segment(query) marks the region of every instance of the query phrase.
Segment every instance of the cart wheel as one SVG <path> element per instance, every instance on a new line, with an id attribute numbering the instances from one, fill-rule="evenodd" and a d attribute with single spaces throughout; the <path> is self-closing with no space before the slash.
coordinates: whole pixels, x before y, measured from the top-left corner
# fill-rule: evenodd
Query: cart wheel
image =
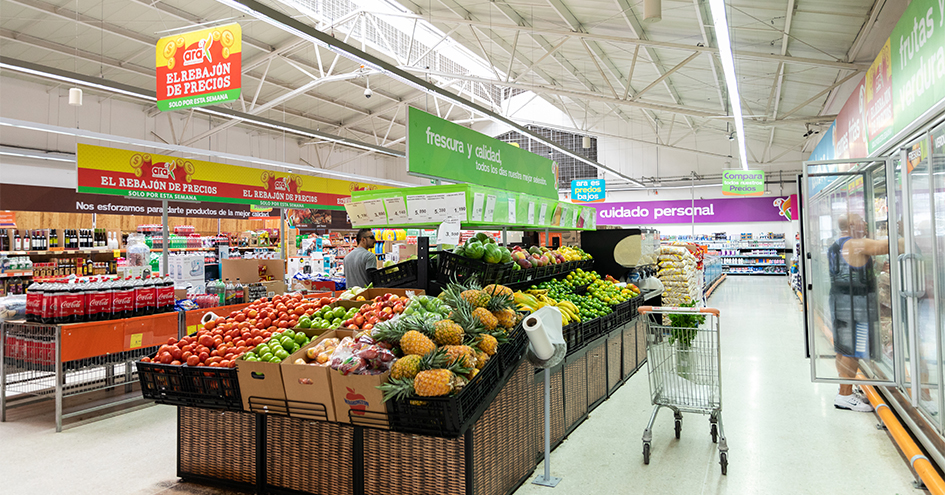
<path id="1" fill-rule="evenodd" d="M 720 454 L 720 458 L 721 474 L 726 476 L 727 472 L 727 464 L 728 466 L 727 458 L 727 454 L 723 452 L 721 453 Z"/>
<path id="2" fill-rule="evenodd" d="M 718 436 L 717 424 L 713 423 L 711 426 L 710 433 L 712 440 L 713 443 L 717 443 L 717 434 Z"/>
<path id="3" fill-rule="evenodd" d="M 647 465 L 649 464 L 650 456 L 650 444 L 648 443 L 644 443 L 643 448 L 644 464 Z"/>
<path id="4" fill-rule="evenodd" d="M 675 422 L 675 435 L 676 439 L 680 439 L 681 427 L 681 420 L 677 419 Z"/>

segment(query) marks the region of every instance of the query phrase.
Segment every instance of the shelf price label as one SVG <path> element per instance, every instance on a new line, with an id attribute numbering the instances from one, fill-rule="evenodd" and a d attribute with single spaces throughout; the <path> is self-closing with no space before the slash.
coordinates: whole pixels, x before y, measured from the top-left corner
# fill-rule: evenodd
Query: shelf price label
<path id="1" fill-rule="evenodd" d="M 387 215 L 388 225 L 399 225 L 408 223 L 408 217 L 406 204 L 403 197 L 398 196 L 396 197 L 390 197 L 383 200 L 385 204 Z"/>
<path id="2" fill-rule="evenodd" d="M 471 220 L 475 222 L 482 221 L 483 217 L 483 211 L 485 196 L 483 193 L 474 193 L 473 208 Z"/>
<path id="3" fill-rule="evenodd" d="M 534 225 L 535 223 L 535 203 L 533 202 L 529 202 L 528 207 L 527 220 L 527 224 L 530 225 Z"/>
<path id="4" fill-rule="evenodd" d="M 483 221 L 486 222 L 493 222 L 494 216 L 495 207 L 497 198 L 495 195 L 488 195 L 486 202 L 486 204 Z"/>
<path id="5" fill-rule="evenodd" d="M 437 231 L 437 244 L 441 244 L 458 245 L 460 241 L 460 236 L 461 222 L 459 218 L 450 218 L 441 223 Z"/>
<path id="6" fill-rule="evenodd" d="M 572 209 L 572 215 L 570 225 L 573 227 L 577 227 L 578 210 L 576 209 Z"/>
<path id="7" fill-rule="evenodd" d="M 361 202 L 365 209 L 368 219 L 368 223 L 374 225 L 382 225 L 386 223 L 386 213 L 383 200 L 381 199 L 376 199 L 372 200 L 366 200 Z"/>
<path id="8" fill-rule="evenodd" d="M 446 220 L 450 216 L 449 213 L 450 208 L 447 204 L 446 194 L 432 194 L 427 196 L 428 213 L 430 217 L 429 219 L 435 222 Z"/>
<path id="9" fill-rule="evenodd" d="M 539 215 L 539 219 L 538 224 L 541 225 L 546 225 L 546 216 L 548 207 L 548 203 L 542 203 L 540 208 Z"/>
<path id="10" fill-rule="evenodd" d="M 445 193 L 445 203 L 448 211 L 447 212 L 448 216 L 452 218 L 458 218 L 461 222 L 467 220 L 466 201 L 465 192 Z"/>
<path id="11" fill-rule="evenodd" d="M 409 195 L 407 198 L 408 213 L 410 218 L 410 223 L 425 223 L 430 220 L 431 216 L 429 209 L 430 206 L 426 195 Z"/>
<path id="12" fill-rule="evenodd" d="M 513 196 L 508 199 L 508 219 L 509 223 L 513 224 L 517 223 L 516 212 L 516 200 Z"/>
<path id="13" fill-rule="evenodd" d="M 139 333 L 130 335 L 129 348 L 133 349 L 142 347 L 143 343 L 143 333 Z"/>
<path id="14" fill-rule="evenodd" d="M 345 208 L 352 224 L 353 225 L 363 225 L 367 224 L 369 219 L 367 211 L 363 203 L 361 202 L 351 202 L 346 204 L 345 203 Z"/>

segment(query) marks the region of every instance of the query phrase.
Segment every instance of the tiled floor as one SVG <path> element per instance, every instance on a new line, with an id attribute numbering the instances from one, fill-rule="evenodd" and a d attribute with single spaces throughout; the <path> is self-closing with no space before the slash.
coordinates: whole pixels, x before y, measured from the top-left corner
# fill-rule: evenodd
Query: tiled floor
<path id="1" fill-rule="evenodd" d="M 686 415 L 681 440 L 674 439 L 672 415 L 663 410 L 655 425 L 651 463 L 647 467 L 642 463 L 641 436 L 651 411 L 646 369 L 640 371 L 598 408 L 552 455 L 552 473 L 564 479 L 555 490 L 526 484 L 516 494 L 812 494 L 834 493 L 913 494 L 911 472 L 885 432 L 875 428 L 876 416 L 834 409 L 832 403 L 836 386 L 811 384 L 809 363 L 803 356 L 802 316 L 796 300 L 783 277 L 733 277 L 723 283 L 709 302 L 722 310 L 723 420 L 730 447 L 728 476 L 720 476 L 717 452 L 709 437 L 707 417 Z M 148 407 L 55 433 L 50 402 L 41 405 L 11 411 L 7 423 L 0 423 L 0 493 L 8 494 L 223 494 L 232 492 L 176 481 L 175 409 L 168 406 Z"/>

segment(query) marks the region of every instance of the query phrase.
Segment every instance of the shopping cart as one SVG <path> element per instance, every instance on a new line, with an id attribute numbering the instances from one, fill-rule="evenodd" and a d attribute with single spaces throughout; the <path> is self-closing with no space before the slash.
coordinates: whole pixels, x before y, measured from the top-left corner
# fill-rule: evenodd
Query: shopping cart
<path id="1" fill-rule="evenodd" d="M 644 464 L 649 464 L 652 428 L 660 408 L 667 407 L 673 410 L 675 421 L 675 437 L 680 438 L 683 412 L 709 414 L 710 432 L 713 443 L 718 443 L 721 474 L 726 475 L 728 449 L 722 426 L 721 413 L 720 349 L 719 344 L 719 310 L 709 308 L 658 307 L 645 306 L 638 308 L 646 323 L 647 360 L 652 403 L 654 407 L 648 424 L 643 435 L 643 446 Z"/>

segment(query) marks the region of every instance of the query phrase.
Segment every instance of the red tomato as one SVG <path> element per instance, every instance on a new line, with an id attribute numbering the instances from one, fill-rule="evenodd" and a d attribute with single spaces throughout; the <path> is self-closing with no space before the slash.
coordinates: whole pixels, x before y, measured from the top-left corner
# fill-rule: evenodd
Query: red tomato
<path id="1" fill-rule="evenodd" d="M 189 351 L 187 351 L 182 353 L 181 359 L 185 361 L 190 357 L 193 356 L 193 353 Z"/>
<path id="2" fill-rule="evenodd" d="M 193 352 L 193 351 L 195 347 L 194 345 L 187 343 L 189 344 L 182 347 L 182 351 L 187 352 Z"/>
<path id="3" fill-rule="evenodd" d="M 215 362 L 212 362 L 207 364 L 209 365 L 207 366 L 212 367 L 219 367 L 219 364 Z"/>
<path id="4" fill-rule="evenodd" d="M 210 357 L 208 352 L 200 352 L 198 356 L 200 362 L 206 362 Z"/>
<path id="5" fill-rule="evenodd" d="M 230 368 L 235 368 L 237 364 L 236 360 L 231 360 L 228 366 Z"/>
<path id="6" fill-rule="evenodd" d="M 145 357 L 141 359 L 141 362 L 148 363 L 150 363 L 152 361 L 150 357 Z"/>
<path id="7" fill-rule="evenodd" d="M 282 329 L 289 328 L 289 323 L 286 321 L 280 321 L 278 325 L 279 328 L 284 328 Z"/>
<path id="8" fill-rule="evenodd" d="M 167 344 L 168 345 L 175 345 L 178 341 L 176 338 L 172 337 L 168 339 Z"/>
<path id="9" fill-rule="evenodd" d="M 266 331 L 262 333 L 263 340 L 264 339 L 268 339 L 270 336 L 271 338 L 272 332 L 270 331 Z"/>
<path id="10" fill-rule="evenodd" d="M 172 356 L 174 360 L 180 360 L 182 356 L 183 352 L 178 348 L 177 347 L 173 347 L 169 352 L 171 356 Z"/>
<path id="11" fill-rule="evenodd" d="M 201 345 L 208 348 L 213 346 L 214 341 L 213 337 L 212 337 L 208 335 L 203 335 L 205 336 L 201 336 L 198 342 Z"/>
<path id="12" fill-rule="evenodd" d="M 181 361 L 177 360 L 173 360 L 170 364 L 179 366 L 181 365 Z"/>
<path id="13" fill-rule="evenodd" d="M 262 320 L 262 327 L 260 328 L 265 328 L 271 326 L 272 324 L 272 319 L 268 317 L 267 317 Z"/>
<path id="14" fill-rule="evenodd" d="M 195 356 L 189 356 L 186 360 L 186 364 L 189 366 L 196 366 L 200 361 L 199 357 Z"/>
<path id="15" fill-rule="evenodd" d="M 225 359 L 219 363 L 219 366 L 222 367 L 230 367 L 230 361 Z"/>
<path id="16" fill-rule="evenodd" d="M 222 317 L 220 317 L 215 320 L 217 325 L 221 325 L 221 324 L 225 323 L 226 319 Z"/>
<path id="17" fill-rule="evenodd" d="M 170 353 L 166 352 L 159 354 L 158 357 L 161 363 L 166 364 L 170 364 L 173 360 L 173 358 Z"/>
<path id="18" fill-rule="evenodd" d="M 204 324 L 204 328 L 207 330 L 211 330 L 214 329 L 217 324 L 218 323 L 214 320 L 210 320 L 212 321 L 209 321 Z"/>

